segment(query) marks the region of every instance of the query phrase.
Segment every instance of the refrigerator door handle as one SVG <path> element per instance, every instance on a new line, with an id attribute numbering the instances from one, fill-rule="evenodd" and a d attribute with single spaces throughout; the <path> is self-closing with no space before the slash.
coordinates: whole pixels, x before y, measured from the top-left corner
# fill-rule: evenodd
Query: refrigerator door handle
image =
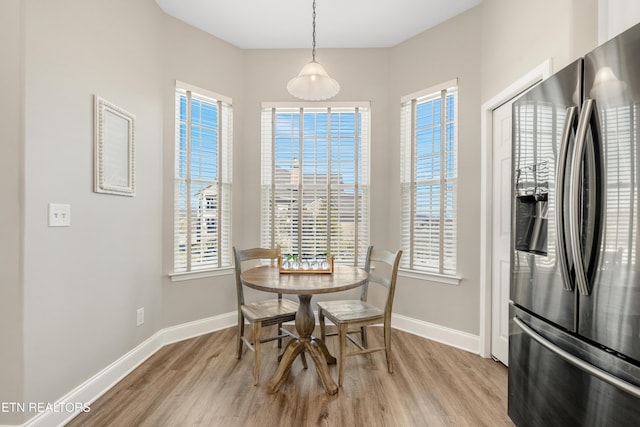
<path id="1" fill-rule="evenodd" d="M 570 242 L 567 238 L 564 222 L 564 192 L 566 177 L 566 164 L 568 156 L 570 136 L 575 127 L 578 113 L 578 107 L 572 106 L 567 109 L 566 119 L 562 138 L 560 146 L 559 158 L 556 166 L 555 213 L 556 231 L 556 244 L 558 249 L 557 254 L 561 272 L 563 279 L 564 289 L 568 291 L 573 291 L 574 287 L 574 282 L 570 279 L 568 257 L 568 246 Z"/>
<path id="2" fill-rule="evenodd" d="M 568 363 L 609 384 L 637 398 L 640 398 L 640 388 L 630 383 L 612 375 L 575 356 L 559 347 L 538 334 L 521 320 L 513 316 L 514 323 L 525 333 L 531 338 L 546 348 L 560 357 Z"/>
<path id="3" fill-rule="evenodd" d="M 582 295 L 590 295 L 590 289 L 586 274 L 586 270 L 583 259 L 584 253 L 580 239 L 580 226 L 581 222 L 580 213 L 580 205 L 581 199 L 580 194 L 581 186 L 582 160 L 584 156 L 586 145 L 587 134 L 590 124 L 590 120 L 594 107 L 594 102 L 591 98 L 584 101 L 580 116 L 576 133 L 576 141 L 571 163 L 569 199 L 569 232 L 572 251 L 573 263 L 575 270 L 577 287 Z"/>

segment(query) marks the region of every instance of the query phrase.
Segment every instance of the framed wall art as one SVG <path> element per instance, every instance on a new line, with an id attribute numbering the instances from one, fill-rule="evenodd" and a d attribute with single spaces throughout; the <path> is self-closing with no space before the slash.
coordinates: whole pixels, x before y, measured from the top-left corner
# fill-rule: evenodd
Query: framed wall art
<path id="1" fill-rule="evenodd" d="M 95 171 L 94 186 L 94 192 L 128 196 L 135 196 L 135 116 L 121 108 L 96 95 L 95 96 L 94 124 L 95 134 L 94 140 L 95 162 L 94 167 Z"/>

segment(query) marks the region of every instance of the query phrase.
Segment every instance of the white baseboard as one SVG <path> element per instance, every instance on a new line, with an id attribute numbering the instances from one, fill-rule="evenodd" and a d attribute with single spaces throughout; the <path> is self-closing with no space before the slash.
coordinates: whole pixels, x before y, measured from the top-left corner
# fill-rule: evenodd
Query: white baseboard
<path id="1" fill-rule="evenodd" d="M 209 333 L 228 328 L 237 324 L 237 312 L 231 312 L 171 327 L 166 328 L 161 331 L 164 339 L 162 344 L 166 345 Z"/>
<path id="2" fill-rule="evenodd" d="M 68 402 L 75 402 L 92 403 L 165 345 L 191 338 L 233 326 L 238 321 L 236 312 L 232 312 L 163 329 L 158 332 L 76 388 L 58 400 L 55 405 L 61 406 Z M 396 314 L 392 318 L 392 327 L 401 330 L 457 348 L 478 354 L 479 344 L 479 336 L 474 335 Z M 25 422 L 24 427 L 38 427 L 61 426 L 68 422 L 79 413 L 61 412 L 43 412 Z"/>
<path id="3" fill-rule="evenodd" d="M 453 329 L 396 314 L 392 314 L 392 327 L 416 335 L 476 354 L 479 354 L 479 346 L 480 340 L 479 336 Z"/>

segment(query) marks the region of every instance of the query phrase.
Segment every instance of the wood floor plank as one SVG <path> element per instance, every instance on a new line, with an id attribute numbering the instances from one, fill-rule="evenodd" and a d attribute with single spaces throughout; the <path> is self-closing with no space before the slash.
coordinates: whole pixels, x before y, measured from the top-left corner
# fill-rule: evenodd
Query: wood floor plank
<path id="1" fill-rule="evenodd" d="M 266 384 L 276 370 L 278 350 L 275 342 L 263 345 L 260 385 L 252 386 L 253 356 L 246 349 L 241 360 L 235 358 L 235 327 L 165 346 L 91 405 L 90 412 L 80 414 L 67 425 L 100 427 L 125 426 L 258 426 L 263 427 L 282 426 L 513 426 L 506 413 L 507 395 L 507 369 L 500 363 L 401 331 L 393 329 L 392 346 L 395 355 L 394 374 L 388 374 L 383 352 L 347 358 L 344 387 L 334 396 L 326 395 L 310 358 L 307 371 L 297 359 L 286 381 L 277 394 L 268 394 Z M 369 329 L 369 346 L 383 345 L 382 327 Z M 334 355 L 337 351 L 337 337 L 328 337 L 327 346 Z M 337 380 L 337 365 L 329 367 L 332 376 Z"/>

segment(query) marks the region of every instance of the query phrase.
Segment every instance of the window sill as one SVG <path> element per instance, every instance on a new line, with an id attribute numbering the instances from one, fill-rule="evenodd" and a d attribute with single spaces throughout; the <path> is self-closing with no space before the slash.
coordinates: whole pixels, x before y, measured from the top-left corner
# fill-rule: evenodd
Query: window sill
<path id="1" fill-rule="evenodd" d="M 459 276 L 448 275 L 429 272 L 413 270 L 405 269 L 399 269 L 399 276 L 435 282 L 450 285 L 458 286 L 463 278 Z"/>
<path id="2" fill-rule="evenodd" d="M 212 277 L 231 275 L 235 273 L 234 267 L 226 267 L 224 268 L 207 270 L 203 270 L 186 272 L 174 273 L 170 273 L 169 276 L 172 282 L 177 282 L 198 279 Z"/>

